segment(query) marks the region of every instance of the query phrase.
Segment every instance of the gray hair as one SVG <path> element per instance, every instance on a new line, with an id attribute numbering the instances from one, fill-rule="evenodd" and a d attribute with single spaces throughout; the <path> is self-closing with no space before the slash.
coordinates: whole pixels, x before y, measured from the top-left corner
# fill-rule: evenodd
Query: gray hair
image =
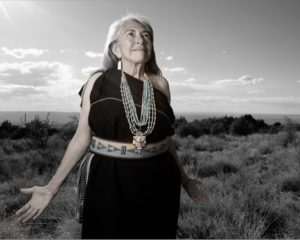
<path id="1" fill-rule="evenodd" d="M 112 51 L 112 46 L 117 40 L 121 31 L 125 24 L 129 21 L 134 21 L 144 26 L 146 30 L 150 33 L 151 37 L 152 44 L 152 48 L 150 60 L 145 64 L 145 72 L 153 73 L 160 76 L 162 75 L 162 73 L 156 62 L 156 60 L 153 42 L 154 38 L 153 30 L 147 18 L 136 14 L 129 14 L 117 20 L 110 25 L 105 44 L 104 48 L 104 52 L 102 64 L 103 66 L 89 75 L 91 76 L 97 72 L 102 72 L 108 69 L 117 69 L 118 58 Z"/>

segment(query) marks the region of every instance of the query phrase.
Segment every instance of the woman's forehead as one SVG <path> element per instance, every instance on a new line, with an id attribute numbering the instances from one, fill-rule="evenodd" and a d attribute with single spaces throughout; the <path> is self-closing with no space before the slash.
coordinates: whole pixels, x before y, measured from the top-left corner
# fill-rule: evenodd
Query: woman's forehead
<path id="1" fill-rule="evenodd" d="M 124 32 L 129 29 L 135 29 L 142 30 L 146 30 L 146 28 L 141 24 L 133 20 L 129 20 L 125 22 L 122 28 Z"/>

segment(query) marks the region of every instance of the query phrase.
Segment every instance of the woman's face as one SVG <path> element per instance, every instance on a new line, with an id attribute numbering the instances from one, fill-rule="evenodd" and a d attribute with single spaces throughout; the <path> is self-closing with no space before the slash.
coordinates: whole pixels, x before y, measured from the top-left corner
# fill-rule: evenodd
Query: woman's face
<path id="1" fill-rule="evenodd" d="M 152 46 L 151 36 L 149 32 L 145 28 L 143 25 L 134 21 L 128 21 L 121 30 L 119 37 L 116 44 L 113 48 L 113 51 L 118 58 L 122 58 L 122 63 L 133 63 L 135 64 L 148 62 L 151 56 Z"/>

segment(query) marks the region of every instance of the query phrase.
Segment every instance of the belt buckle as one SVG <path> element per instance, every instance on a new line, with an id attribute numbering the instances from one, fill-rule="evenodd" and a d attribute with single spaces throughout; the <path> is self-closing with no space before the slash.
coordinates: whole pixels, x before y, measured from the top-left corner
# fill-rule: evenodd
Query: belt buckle
<path id="1" fill-rule="evenodd" d="M 136 148 L 136 150 L 135 150 L 139 155 L 140 158 L 141 156 L 141 152 L 142 154 L 143 149 L 146 145 L 146 136 L 138 135 L 134 136 L 133 137 L 133 143 Z"/>

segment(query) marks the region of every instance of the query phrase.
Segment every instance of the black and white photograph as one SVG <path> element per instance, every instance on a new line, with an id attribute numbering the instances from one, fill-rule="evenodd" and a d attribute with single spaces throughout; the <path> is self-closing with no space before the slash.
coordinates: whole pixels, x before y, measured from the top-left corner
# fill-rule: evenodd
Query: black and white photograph
<path id="1" fill-rule="evenodd" d="M 0 0 L 0 239 L 300 239 L 300 0 L 35 0 Z"/>

